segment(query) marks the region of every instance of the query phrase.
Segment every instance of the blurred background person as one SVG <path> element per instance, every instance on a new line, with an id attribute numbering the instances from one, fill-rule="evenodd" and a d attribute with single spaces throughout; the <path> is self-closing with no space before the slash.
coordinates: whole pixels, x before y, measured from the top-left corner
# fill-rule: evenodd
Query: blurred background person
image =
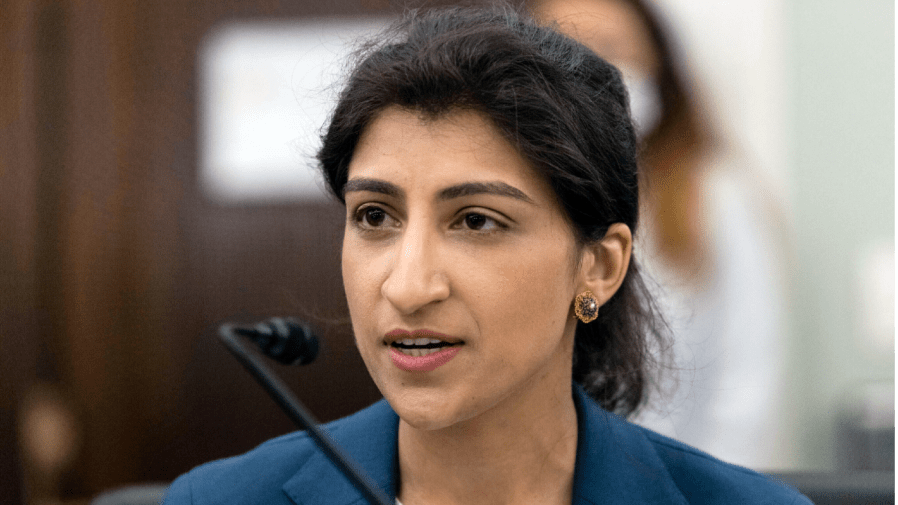
<path id="1" fill-rule="evenodd" d="M 786 346 L 784 257 L 784 212 L 770 188 L 764 186 L 748 155 L 723 138 L 709 117 L 655 8 L 640 0 L 535 0 L 529 4 L 536 16 L 578 39 L 621 70 L 630 92 L 632 114 L 643 143 L 642 159 L 641 232 L 636 240 L 675 340 L 671 368 L 656 380 L 665 400 L 651 401 L 635 421 L 730 461 L 752 468 L 769 469 L 787 467 L 792 451 L 782 419 L 785 396 L 783 389 Z"/>

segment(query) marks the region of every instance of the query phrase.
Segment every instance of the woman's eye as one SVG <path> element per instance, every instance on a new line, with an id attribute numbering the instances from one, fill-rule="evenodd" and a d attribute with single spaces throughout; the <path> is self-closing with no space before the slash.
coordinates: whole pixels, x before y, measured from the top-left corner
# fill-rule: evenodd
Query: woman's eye
<path id="1" fill-rule="evenodd" d="M 374 228 L 381 227 L 389 217 L 387 213 L 383 209 L 376 207 L 367 207 L 357 210 L 355 216 L 355 221 L 363 226 Z"/>
<path id="2" fill-rule="evenodd" d="M 363 215 L 368 224 L 374 226 L 378 226 L 382 224 L 386 217 L 386 214 L 381 209 L 373 208 L 369 208 L 364 211 Z"/>
<path id="3" fill-rule="evenodd" d="M 496 220 L 483 214 L 477 213 L 468 213 L 463 217 L 464 225 L 471 230 L 487 232 L 494 231 L 506 227 Z"/>
<path id="4" fill-rule="evenodd" d="M 485 216 L 477 214 L 469 214 L 465 216 L 465 221 L 468 227 L 475 230 L 479 230 L 483 228 L 487 221 L 487 219 Z"/>

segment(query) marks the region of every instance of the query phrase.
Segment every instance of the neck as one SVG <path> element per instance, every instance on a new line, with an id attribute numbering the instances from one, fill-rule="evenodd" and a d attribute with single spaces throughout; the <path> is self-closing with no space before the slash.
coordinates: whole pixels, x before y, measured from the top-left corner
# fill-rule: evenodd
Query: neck
<path id="1" fill-rule="evenodd" d="M 400 500 L 406 505 L 478 504 L 482 503 L 499 504 L 571 504 L 577 441 L 577 419 L 569 377 L 563 384 L 542 377 L 525 390 L 524 394 L 505 399 L 488 412 L 467 421 L 439 430 L 419 430 L 400 420 L 399 437 Z"/>

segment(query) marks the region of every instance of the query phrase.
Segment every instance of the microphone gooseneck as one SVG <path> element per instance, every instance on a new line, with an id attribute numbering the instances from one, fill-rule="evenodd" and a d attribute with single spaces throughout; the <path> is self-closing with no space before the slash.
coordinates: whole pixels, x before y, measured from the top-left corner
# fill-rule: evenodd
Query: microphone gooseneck
<path id="1" fill-rule="evenodd" d="M 356 488 L 371 505 L 393 505 L 382 490 L 353 462 L 343 452 L 319 426 L 314 418 L 276 375 L 271 372 L 258 357 L 248 352 L 239 340 L 238 335 L 246 336 L 258 344 L 265 353 L 283 363 L 309 363 L 314 359 L 318 349 L 317 339 L 306 324 L 292 319 L 274 318 L 250 328 L 242 328 L 227 323 L 220 326 L 218 332 L 219 339 L 299 428 L 305 430 L 322 451 Z"/>

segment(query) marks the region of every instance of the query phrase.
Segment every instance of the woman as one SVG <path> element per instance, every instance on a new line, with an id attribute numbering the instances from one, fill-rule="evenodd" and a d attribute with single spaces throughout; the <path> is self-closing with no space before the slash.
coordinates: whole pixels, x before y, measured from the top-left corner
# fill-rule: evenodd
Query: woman
<path id="1" fill-rule="evenodd" d="M 757 181 L 763 180 L 744 154 L 725 141 L 698 104 L 663 26 L 652 6 L 643 0 L 532 0 L 529 5 L 537 17 L 576 39 L 621 70 L 630 93 L 632 112 L 641 141 L 640 235 L 642 270 L 660 285 L 656 299 L 674 335 L 675 373 L 665 373 L 666 394 L 640 413 L 636 422 L 731 462 L 754 468 L 774 469 L 792 467 L 791 441 L 783 427 L 788 397 L 784 394 L 786 345 L 784 252 L 783 212 L 777 208 L 774 192 Z"/>
<path id="2" fill-rule="evenodd" d="M 386 400 L 327 426 L 333 437 L 389 496 L 406 505 L 457 503 L 754 503 L 807 503 L 800 494 L 749 471 L 722 463 L 677 442 L 632 425 L 613 413 L 630 414 L 644 401 L 650 344 L 662 340 L 633 258 L 632 236 L 637 224 L 636 138 L 629 119 L 626 92 L 616 69 L 576 42 L 506 11 L 449 10 L 411 17 L 385 44 L 372 48 L 351 74 L 323 140 L 319 157 L 329 189 L 346 205 L 347 217 L 343 247 L 343 276 L 357 347 Z M 301 432 L 275 439 L 244 455 L 199 467 L 173 483 L 166 503 L 358 503 L 362 498 Z"/>

